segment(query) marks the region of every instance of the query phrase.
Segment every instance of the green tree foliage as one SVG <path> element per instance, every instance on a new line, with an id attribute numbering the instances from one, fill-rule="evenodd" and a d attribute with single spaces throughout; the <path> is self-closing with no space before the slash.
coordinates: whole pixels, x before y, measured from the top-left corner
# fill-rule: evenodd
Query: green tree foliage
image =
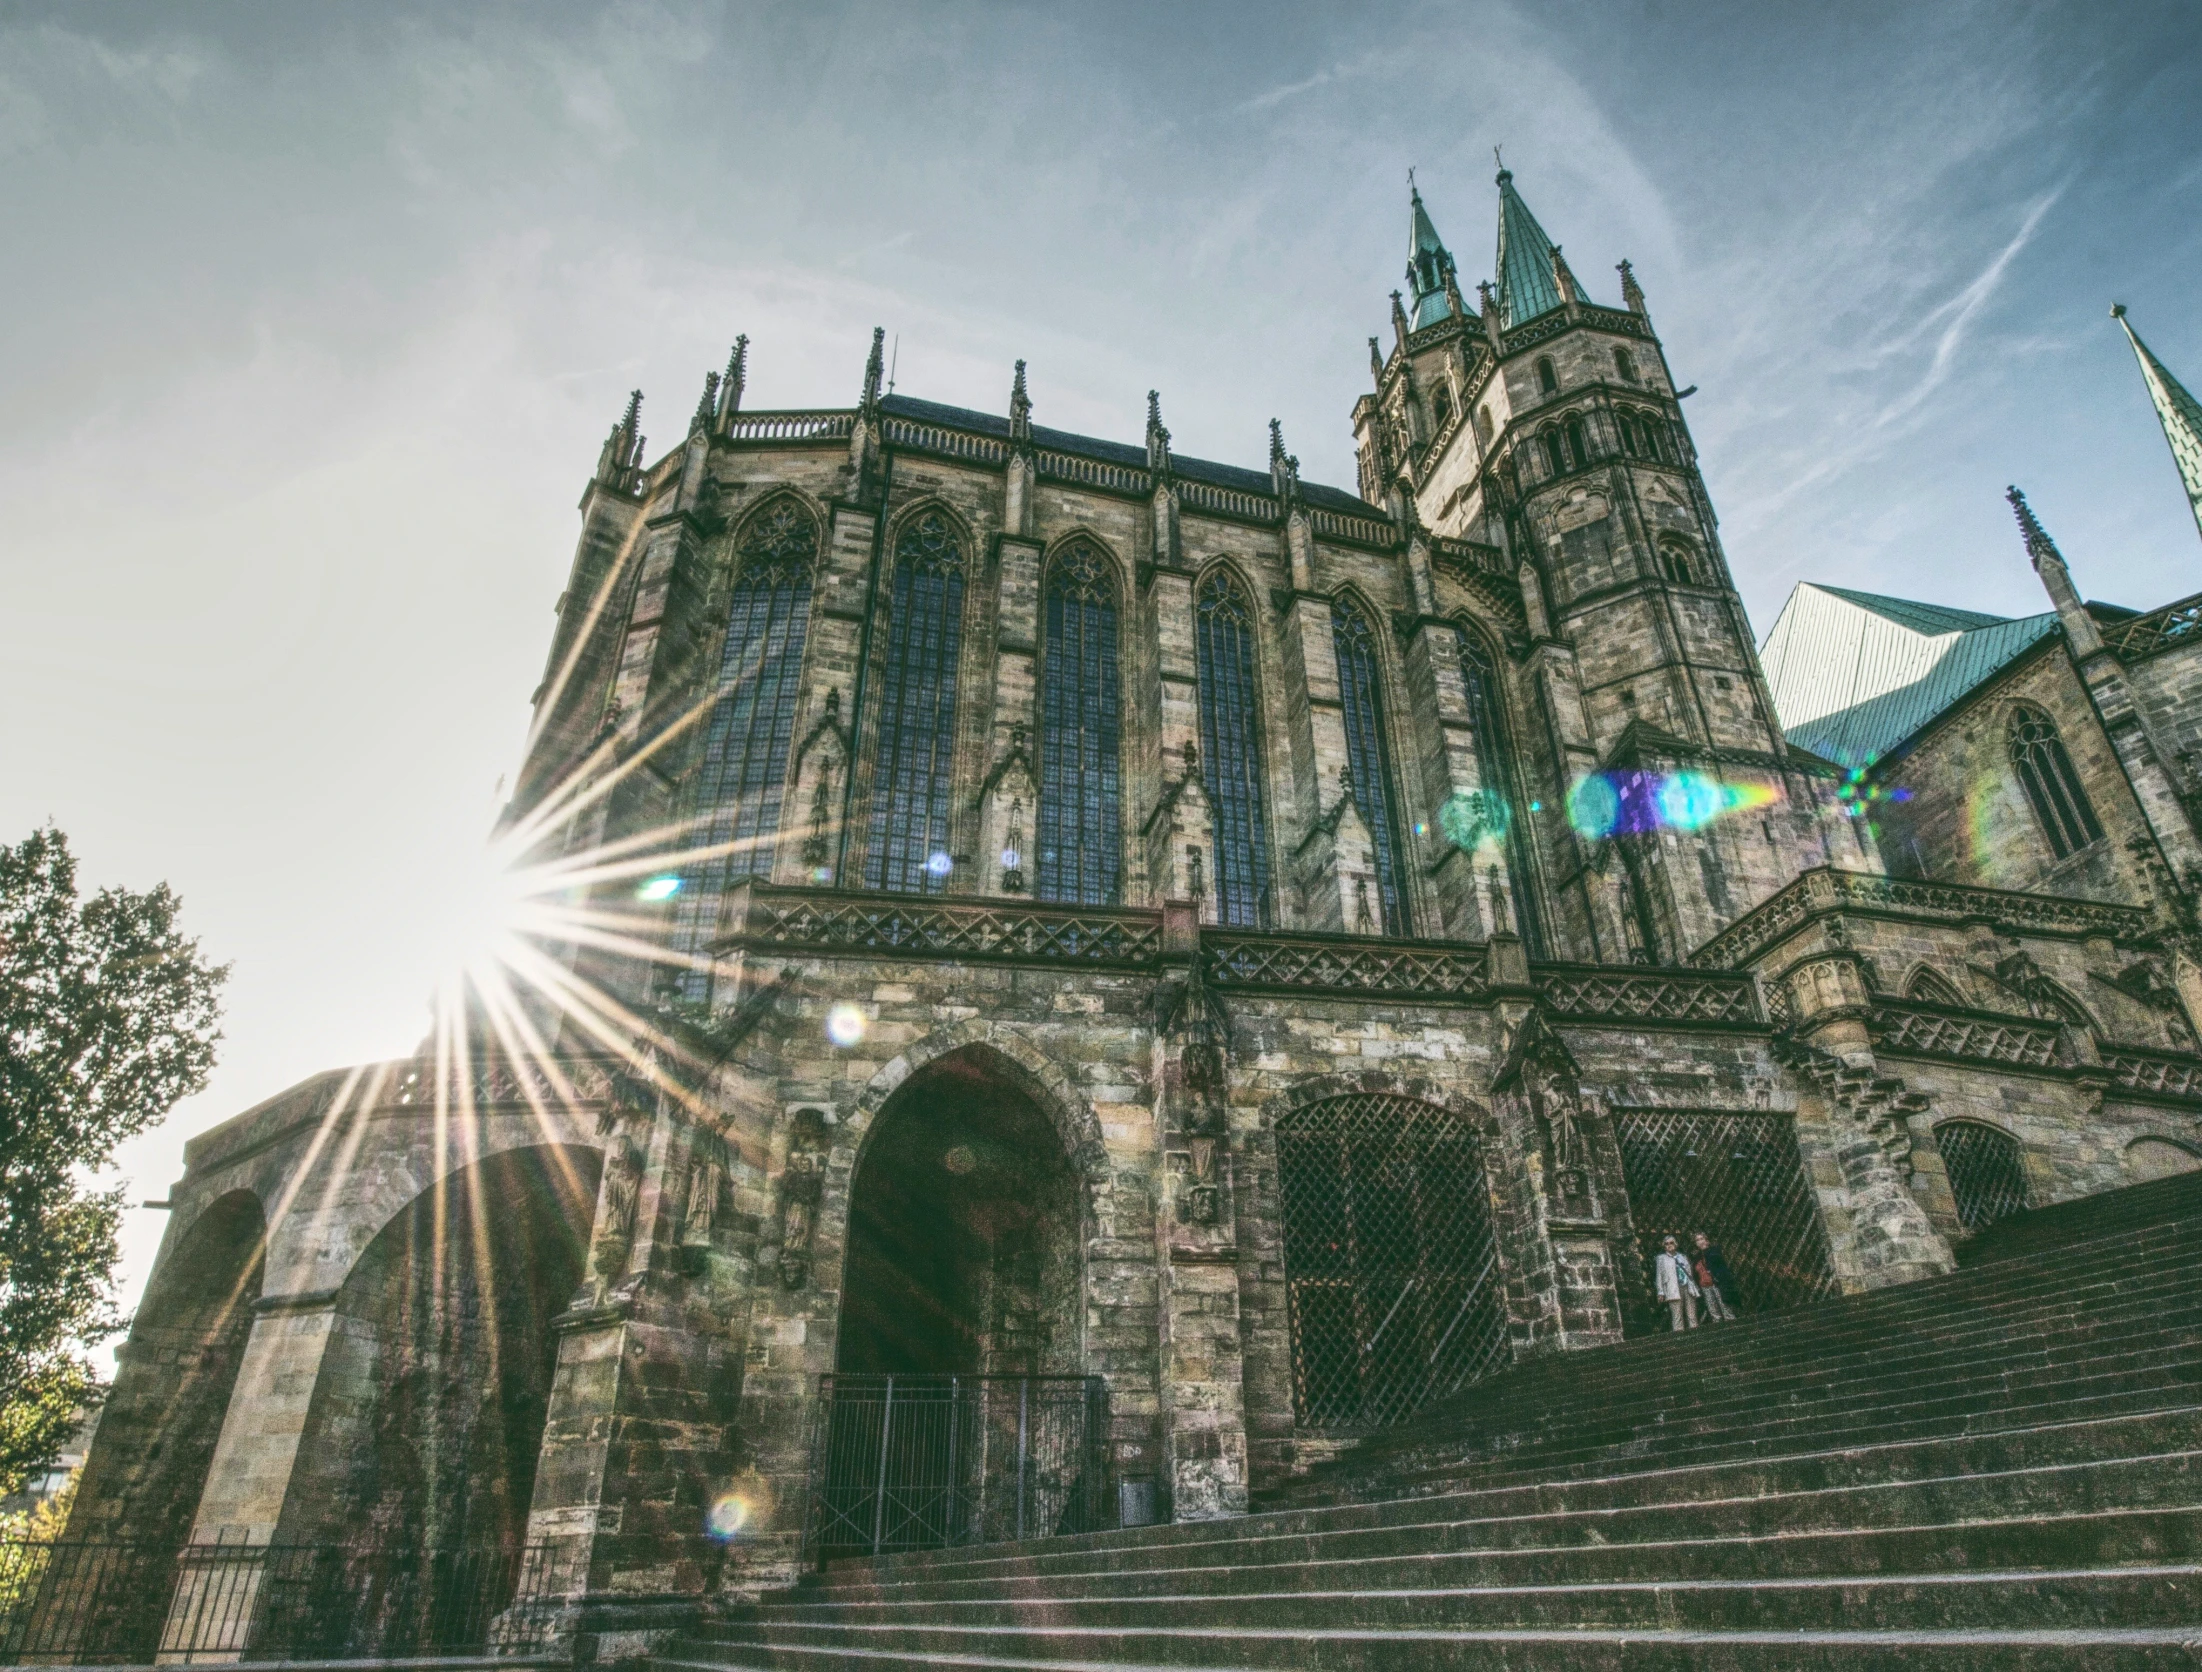
<path id="1" fill-rule="evenodd" d="M 49 827 L 0 852 L 0 1493 L 15 1491 L 28 1472 L 49 1462 L 100 1387 L 85 1349 L 124 1326 L 112 1289 L 123 1188 L 94 1189 L 89 1180 L 111 1164 L 118 1144 L 163 1118 L 178 1101 L 204 1088 L 218 1038 L 219 992 L 229 970 L 206 963 L 195 940 L 177 933 L 178 901 L 164 883 L 142 893 L 110 888 L 79 900 L 75 862 L 62 832 Z"/>

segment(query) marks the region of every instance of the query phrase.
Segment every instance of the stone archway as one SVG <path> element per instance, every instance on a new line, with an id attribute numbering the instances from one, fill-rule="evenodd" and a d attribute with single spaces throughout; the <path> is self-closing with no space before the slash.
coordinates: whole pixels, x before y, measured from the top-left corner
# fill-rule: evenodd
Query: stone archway
<path id="1" fill-rule="evenodd" d="M 330 1586 L 348 1598 L 341 1616 L 347 1651 L 400 1654 L 450 1602 L 435 1587 L 469 1584 L 509 1568 L 524 1538 L 557 1347 L 550 1321 L 567 1307 L 580 1284 L 601 1158 L 592 1148 L 522 1148 L 491 1156 L 443 1176 L 386 1224 L 344 1278 L 275 1541 L 331 1551 Z M 335 1629 L 331 1621 L 300 1619 L 296 1630 Z"/>
<path id="2" fill-rule="evenodd" d="M 1079 1330 L 1084 1208 L 1079 1176 L 1044 1108 L 990 1050 L 969 1046 L 937 1056 L 898 1085 L 872 1119 L 849 1187 L 836 1370 L 843 1375 L 1065 1375 L 1082 1369 Z"/>

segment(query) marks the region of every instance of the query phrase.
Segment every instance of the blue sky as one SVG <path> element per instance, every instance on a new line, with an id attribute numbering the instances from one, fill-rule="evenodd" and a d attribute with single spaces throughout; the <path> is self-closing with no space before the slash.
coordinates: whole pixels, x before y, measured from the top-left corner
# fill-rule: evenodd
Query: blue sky
<path id="1" fill-rule="evenodd" d="M 999 410 L 1021 356 L 1042 423 L 1135 440 L 1154 386 L 1181 452 L 1258 466 L 1274 414 L 1311 479 L 1353 483 L 1348 417 L 1405 258 L 1408 166 L 1469 281 L 1489 270 L 1494 145 L 1594 296 L 1617 299 L 1613 262 L 1632 258 L 1679 379 L 1737 578 L 1761 632 L 1800 578 L 2015 614 L 2043 607 L 2000 495 L 2024 484 L 2089 595 L 2143 608 L 2202 588 L 2202 549 L 2109 302 L 2191 386 L 2202 385 L 2202 35 L 2195 6 L 1613 4 L 618 6 L 32 5 L 0 15 L 0 483 L 7 737 L 0 834 L 58 819 L 98 882 L 172 880 L 212 951 L 236 961 L 225 1060 L 210 1091 L 131 1152 L 132 1176 L 156 1197 L 179 1170 L 181 1139 L 319 1066 L 404 1051 L 421 1035 L 440 934 L 518 746 L 575 535 L 574 499 L 628 387 L 646 389 L 645 430 L 669 442 L 737 331 L 752 337 L 750 406 L 850 403 L 875 322 L 897 339 L 902 392 Z M 133 1293 L 160 1224 L 132 1218 Z"/>

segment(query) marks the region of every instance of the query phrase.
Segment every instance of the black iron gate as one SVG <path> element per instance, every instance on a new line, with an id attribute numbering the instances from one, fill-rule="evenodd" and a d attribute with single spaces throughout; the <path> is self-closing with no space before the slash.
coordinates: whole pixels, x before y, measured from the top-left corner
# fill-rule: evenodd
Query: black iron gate
<path id="1" fill-rule="evenodd" d="M 1649 1288 L 1650 1263 L 1668 1234 L 1689 1250 L 1695 1233 L 1704 1230 L 1721 1246 L 1740 1293 L 1723 1297 L 1744 1314 L 1807 1303 L 1834 1295 L 1835 1284 L 1817 1203 L 1804 1174 L 1792 1120 L 1786 1115 L 1616 1109 L 1615 1122 L 1633 1224 L 1643 1256 L 1640 1280 L 1626 1288 L 1629 1321 L 1637 1328 L 1668 1328 L 1668 1318 L 1653 1306 Z"/>
<path id="2" fill-rule="evenodd" d="M 823 1376 L 812 1453 L 806 1548 L 812 1557 L 888 1552 L 1041 1537 L 1097 1530 L 1115 1523 L 1115 1500 L 1109 1488 L 1109 1411 L 1106 1385 L 1100 1377 L 849 1375 Z"/>
<path id="3" fill-rule="evenodd" d="M 1448 1109 L 1396 1095 L 1358 1094 L 1329 1099 L 1279 1118 L 1276 1131 L 1296 1420 L 1307 1427 L 1350 1430 L 1390 1424 L 1510 1363 L 1505 1307 L 1485 1175 L 1476 1133 L 1466 1119 Z"/>
<path id="4" fill-rule="evenodd" d="M 2003 1131 L 1980 1122 L 1953 1119 L 1936 1126 L 1933 1133 L 1947 1173 L 1961 1224 L 1969 1231 L 1978 1231 L 2028 1206 L 2023 1158 L 2017 1141 Z"/>

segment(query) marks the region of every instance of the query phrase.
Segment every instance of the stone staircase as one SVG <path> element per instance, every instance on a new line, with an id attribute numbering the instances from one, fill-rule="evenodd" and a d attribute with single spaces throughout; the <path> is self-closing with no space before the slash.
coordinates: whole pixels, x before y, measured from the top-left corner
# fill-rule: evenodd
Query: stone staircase
<path id="1" fill-rule="evenodd" d="M 834 1564 L 804 1587 L 674 1640 L 657 1657 L 662 1672 L 918 1672 L 921 1667 L 1083 1672 L 1138 1668 L 1548 1669 L 1858 1669 L 2202 1667 L 2202 1182 L 2171 1180 L 2028 1216 L 2029 1237 L 1948 1277 L 1715 1329 L 1528 1363 L 1361 1444 L 1236 1519 Z"/>

